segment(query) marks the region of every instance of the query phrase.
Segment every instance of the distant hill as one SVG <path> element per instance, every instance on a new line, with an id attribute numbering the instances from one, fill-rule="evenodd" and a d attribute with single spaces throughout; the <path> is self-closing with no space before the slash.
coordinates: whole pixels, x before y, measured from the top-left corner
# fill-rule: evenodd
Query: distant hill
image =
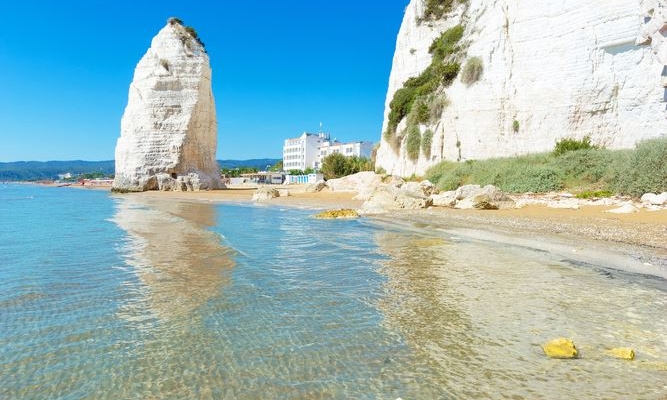
<path id="1" fill-rule="evenodd" d="M 16 162 L 0 163 L 0 181 L 26 181 L 49 180 L 54 180 L 58 178 L 58 174 L 70 173 L 75 176 L 81 174 L 101 172 L 106 175 L 112 175 L 114 172 L 115 164 L 113 160 L 109 161 L 87 161 L 76 160 L 72 161 L 49 161 L 45 162 L 31 161 L 22 161 Z"/>
<path id="2" fill-rule="evenodd" d="M 44 162 L 32 161 L 4 162 L 0 162 L 0 181 L 25 181 L 54 180 L 58 179 L 58 174 L 71 173 L 74 177 L 81 174 L 100 173 L 109 176 L 114 175 L 115 163 L 113 160 L 105 161 L 90 161 L 74 160 L 72 161 L 48 161 Z M 218 160 L 219 167 L 231 169 L 245 167 L 253 167 L 262 170 L 268 165 L 272 166 L 277 163 L 280 159 L 263 158 L 265 159 L 235 160 Z"/>
<path id="3" fill-rule="evenodd" d="M 229 169 L 245 167 L 253 167 L 258 169 L 263 170 L 267 169 L 267 165 L 272 166 L 282 159 L 263 158 L 265 159 L 234 160 L 217 160 L 219 166 L 223 169 Z"/>

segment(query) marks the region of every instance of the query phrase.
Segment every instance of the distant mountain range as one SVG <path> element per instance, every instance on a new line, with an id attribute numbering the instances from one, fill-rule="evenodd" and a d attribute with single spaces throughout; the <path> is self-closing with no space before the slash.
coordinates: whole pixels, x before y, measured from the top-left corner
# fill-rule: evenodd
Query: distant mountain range
<path id="1" fill-rule="evenodd" d="M 75 176 L 82 174 L 99 173 L 106 175 L 114 175 L 115 163 L 113 160 L 105 161 L 88 161 L 74 160 L 72 161 L 48 161 L 44 162 L 34 161 L 0 162 L 0 181 L 27 181 L 50 180 L 58 179 L 58 175 L 69 173 Z M 268 166 L 273 166 L 281 159 L 264 158 L 262 159 L 236 160 L 218 160 L 218 164 L 220 168 L 229 169 L 247 167 L 252 167 L 263 170 Z"/>

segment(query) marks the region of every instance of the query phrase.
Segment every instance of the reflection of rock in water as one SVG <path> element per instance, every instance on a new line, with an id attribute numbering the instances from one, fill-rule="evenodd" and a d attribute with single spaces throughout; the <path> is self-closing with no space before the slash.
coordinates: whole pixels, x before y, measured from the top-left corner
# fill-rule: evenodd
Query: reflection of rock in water
<path id="1" fill-rule="evenodd" d="M 118 200 L 114 222 L 128 233 L 130 240 L 125 249 L 128 253 L 126 262 L 135 269 L 137 275 L 145 285 L 147 292 L 143 294 L 148 308 L 160 319 L 171 319 L 189 314 L 219 292 L 226 272 L 234 265 L 230 255 L 231 250 L 222 246 L 218 235 L 205 229 L 215 223 L 215 208 L 210 204 L 164 201 L 149 202 L 140 198 L 125 197 Z M 129 304 L 123 312 L 127 318 L 134 319 L 140 318 L 141 312 L 133 309 L 145 306 L 140 304 Z"/>
<path id="2" fill-rule="evenodd" d="M 390 256 L 381 272 L 389 278 L 386 284 L 386 297 L 380 302 L 379 307 L 392 329 L 397 329 L 408 342 L 412 346 L 424 356 L 442 365 L 447 365 L 450 357 L 473 361 L 479 358 L 475 351 L 472 326 L 465 313 L 458 305 L 461 295 L 440 270 L 447 267 L 446 253 L 441 250 L 449 244 L 440 238 L 419 238 L 388 232 L 382 232 L 375 237 L 382 252 Z"/>

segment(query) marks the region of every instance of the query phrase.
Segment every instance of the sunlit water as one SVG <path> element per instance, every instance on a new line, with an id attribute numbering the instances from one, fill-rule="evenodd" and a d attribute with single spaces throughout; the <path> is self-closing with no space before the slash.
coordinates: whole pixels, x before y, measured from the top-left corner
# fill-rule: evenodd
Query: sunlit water
<path id="1" fill-rule="evenodd" d="M 667 283 L 661 279 L 606 269 L 603 258 L 597 265 L 575 263 L 542 251 L 457 237 L 445 231 L 426 228 L 407 229 L 370 220 L 334 221 L 310 219 L 311 211 L 262 206 L 139 200 L 137 196 L 110 196 L 107 192 L 17 185 L 0 185 L 0 398 L 127 399 L 237 398 L 522 399 L 664 399 L 667 395 Z M 544 356 L 539 344 L 558 335 L 573 338 L 582 355 L 578 360 L 551 360 Z M 631 346 L 638 355 L 633 362 L 608 357 L 609 348 Z"/>

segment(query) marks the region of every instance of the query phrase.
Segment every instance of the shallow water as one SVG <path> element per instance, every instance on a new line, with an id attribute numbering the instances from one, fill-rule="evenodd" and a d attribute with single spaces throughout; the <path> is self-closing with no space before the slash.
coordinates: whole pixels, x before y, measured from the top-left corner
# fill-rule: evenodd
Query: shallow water
<path id="1" fill-rule="evenodd" d="M 661 279 L 607 269 L 603 260 L 594 265 L 573 262 L 543 251 L 493 242 L 454 237 L 448 232 L 425 228 L 406 228 L 370 220 L 326 221 L 309 218 L 311 211 L 260 206 L 140 200 L 138 196 L 109 196 L 106 192 L 14 185 L 0 188 L 0 398 L 426 398 L 665 399 L 667 391 L 667 283 Z M 539 344 L 558 335 L 573 338 L 582 356 L 577 360 L 547 360 Z M 606 356 L 607 349 L 623 346 L 633 347 L 638 359 L 626 362 Z"/>

